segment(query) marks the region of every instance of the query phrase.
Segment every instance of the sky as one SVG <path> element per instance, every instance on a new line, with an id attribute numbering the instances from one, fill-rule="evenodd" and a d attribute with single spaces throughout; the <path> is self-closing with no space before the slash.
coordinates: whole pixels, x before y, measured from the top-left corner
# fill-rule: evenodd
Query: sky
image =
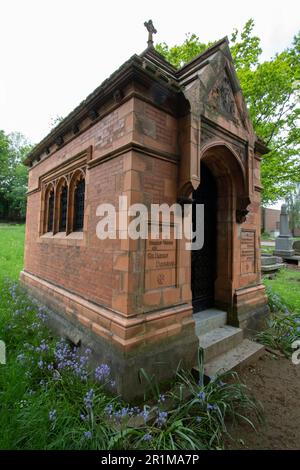
<path id="1" fill-rule="evenodd" d="M 0 92 L 0 128 L 7 132 L 20 131 L 33 143 L 39 142 L 50 130 L 52 120 L 57 116 L 65 116 L 106 78 L 133 54 L 142 52 L 147 45 L 147 32 L 143 24 L 151 18 L 158 32 L 155 36 L 155 42 L 165 42 L 170 45 L 183 42 L 187 32 L 196 33 L 202 42 L 214 41 L 232 33 L 235 28 L 241 29 L 249 17 L 255 20 L 255 33 L 260 37 L 263 51 L 262 59 L 266 59 L 289 46 L 300 25 L 300 2 L 296 0 L 216 0 L 212 1 L 192 0 L 181 1 L 169 0 L 33 0 L 0 0 L 0 43 L 1 47 Z"/>

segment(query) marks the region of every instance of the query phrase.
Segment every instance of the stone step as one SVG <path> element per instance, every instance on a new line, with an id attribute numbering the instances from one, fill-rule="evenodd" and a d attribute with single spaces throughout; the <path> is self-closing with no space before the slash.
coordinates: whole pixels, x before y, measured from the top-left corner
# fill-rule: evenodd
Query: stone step
<path id="1" fill-rule="evenodd" d="M 222 354 L 235 347 L 243 341 L 243 330 L 239 328 L 234 327 L 227 325 L 220 327 L 216 328 L 204 334 L 199 336 L 199 345 L 203 350 L 205 363 L 209 361 L 215 357 Z"/>
<path id="2" fill-rule="evenodd" d="M 216 328 L 221 327 L 225 325 L 227 320 L 227 312 L 223 311 L 213 308 L 205 310 L 195 313 L 193 316 L 196 323 L 195 327 L 197 336 L 202 335 Z"/>
<path id="3" fill-rule="evenodd" d="M 226 352 L 205 363 L 204 366 L 204 372 L 207 377 L 213 377 L 219 374 L 232 370 L 238 371 L 247 365 L 255 363 L 265 352 L 264 346 L 261 345 L 248 339 L 244 339 L 240 344 Z M 194 370 L 199 373 L 197 365 Z"/>
<path id="4" fill-rule="evenodd" d="M 258 343 L 251 341 L 248 339 L 244 339 L 239 345 L 223 354 L 213 359 L 205 364 L 204 368 L 206 376 L 212 377 L 220 373 L 225 372 L 230 370 L 234 370 L 238 371 L 247 365 L 254 363 L 263 355 L 265 351 L 264 347 Z"/>

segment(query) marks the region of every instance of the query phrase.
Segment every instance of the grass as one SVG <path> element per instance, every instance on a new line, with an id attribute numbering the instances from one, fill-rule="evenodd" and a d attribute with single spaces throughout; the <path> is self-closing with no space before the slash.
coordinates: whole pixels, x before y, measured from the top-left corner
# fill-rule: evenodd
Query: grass
<path id="1" fill-rule="evenodd" d="M 228 420 L 242 420 L 254 427 L 248 416 L 261 416 L 259 407 L 235 373 L 228 373 L 213 380 L 207 385 L 203 385 L 203 373 L 197 381 L 187 372 L 179 370 L 173 385 L 165 395 L 160 394 L 158 386 L 153 387 L 153 379 L 149 380 L 153 393 L 151 399 L 135 408 L 112 394 L 114 385 L 108 364 L 101 364 L 95 369 L 90 364 L 90 354 L 88 350 L 81 353 L 64 341 L 54 336 L 47 326 L 48 309 L 39 305 L 20 288 L 17 281 L 23 262 L 24 225 L 0 225 L 0 331 L 7 348 L 7 364 L 0 366 L 0 429 L 6 430 L 0 434 L 0 449 L 174 449 L 222 449 Z"/>
<path id="2" fill-rule="evenodd" d="M 298 312 L 300 315 L 300 271 L 285 269 L 281 269 L 274 279 L 264 279 L 264 284 L 268 287 L 282 299 L 282 303 L 292 312 Z"/>
<path id="3" fill-rule="evenodd" d="M 24 239 L 25 231 L 25 226 L 17 224 L 0 224 L 0 283 L 6 276 L 16 281 L 23 266 Z"/>

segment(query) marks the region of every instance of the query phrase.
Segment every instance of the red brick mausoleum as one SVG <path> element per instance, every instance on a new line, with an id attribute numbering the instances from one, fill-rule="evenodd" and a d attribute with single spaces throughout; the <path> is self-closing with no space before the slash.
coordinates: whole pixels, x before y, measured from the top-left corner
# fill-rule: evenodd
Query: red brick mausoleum
<path id="1" fill-rule="evenodd" d="M 139 55 L 134 55 L 106 80 L 46 136 L 32 151 L 25 162 L 30 167 L 27 214 L 25 260 L 21 281 L 26 288 L 53 311 L 51 325 L 75 343 L 91 346 L 96 359 L 111 366 L 117 389 L 125 398 L 133 398 L 141 393 L 143 386 L 139 381 L 138 373 L 141 366 L 162 381 L 171 378 L 180 360 L 187 369 L 195 365 L 200 338 L 205 342 L 212 329 L 221 328 L 236 339 L 229 347 L 242 347 L 247 335 L 258 328 L 267 314 L 266 294 L 260 276 L 260 160 L 265 148 L 255 135 L 235 71 L 227 39 L 223 39 L 178 70 L 165 60 L 154 48 L 150 33 L 147 49 Z M 204 203 L 205 213 L 205 236 L 203 249 L 192 252 L 186 249 L 185 240 L 162 240 L 118 238 L 101 240 L 97 237 L 96 228 L 100 219 L 97 213 L 98 204 L 107 203 L 118 207 L 119 196 L 128 196 L 128 204 L 143 203 L 149 208 L 151 204 Z M 224 347 L 218 346 L 218 361 L 226 352 Z M 207 351 L 207 362 L 212 361 Z"/>

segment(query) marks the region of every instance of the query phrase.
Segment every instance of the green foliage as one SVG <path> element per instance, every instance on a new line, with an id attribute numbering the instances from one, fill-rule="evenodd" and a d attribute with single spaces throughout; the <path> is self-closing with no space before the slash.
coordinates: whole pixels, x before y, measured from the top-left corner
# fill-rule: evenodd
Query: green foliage
<path id="1" fill-rule="evenodd" d="M 5 430 L 0 436 L 0 449 L 121 449 L 173 449 L 190 450 L 223 448 L 223 436 L 227 431 L 226 423 L 230 420 L 242 420 L 254 427 L 248 416 L 259 412 L 257 405 L 235 374 L 226 374 L 204 386 L 202 377 L 197 381 L 186 372 L 178 371 L 176 382 L 166 394 L 162 395 L 156 385 L 152 387 L 153 397 L 138 407 L 134 407 L 111 395 L 110 391 L 113 386 L 110 375 L 106 373 L 101 380 L 95 373 L 95 369 L 89 362 L 89 352 L 74 350 L 69 345 L 53 335 L 47 326 L 48 309 L 37 304 L 15 283 L 3 277 L 8 276 L 16 280 L 22 261 L 24 226 L 0 225 L 0 254 L 6 253 L 0 264 L 0 325 L 1 339 L 5 341 L 7 349 L 7 365 L 0 365 L 0 428 Z"/>
<path id="2" fill-rule="evenodd" d="M 295 228 L 300 228 L 300 182 L 296 187 L 294 191 L 290 191 L 292 192 L 286 196 L 285 200 L 287 205 L 289 216 L 289 225 L 292 232 Z"/>
<path id="3" fill-rule="evenodd" d="M 282 301 L 289 311 L 294 312 L 300 312 L 300 272 L 296 270 L 281 269 L 274 279 L 268 279 L 267 277 L 263 280 L 264 284 L 278 295 Z"/>
<path id="4" fill-rule="evenodd" d="M 259 137 L 263 139 L 270 149 L 269 153 L 263 157 L 261 172 L 263 187 L 263 203 L 274 202 L 288 194 L 300 180 L 299 141 L 300 143 L 299 118 L 300 60 L 299 56 L 300 48 L 300 37 L 298 33 L 295 37 L 291 46 L 268 61 L 260 62 L 260 55 L 262 51 L 259 38 L 253 34 L 254 22 L 251 18 L 245 25 L 241 33 L 235 30 L 231 37 L 230 47 L 237 73 L 255 131 Z M 195 34 L 189 34 L 182 45 L 168 47 L 165 43 L 157 45 L 157 50 L 161 53 L 175 66 L 179 67 L 207 48 Z"/>
<path id="5" fill-rule="evenodd" d="M 24 219 L 26 211 L 26 198 L 28 173 L 26 168 L 23 163 L 24 160 L 31 147 L 25 137 L 19 133 L 14 133 L 7 135 L 2 131 L 0 131 L 0 218 L 7 219 Z"/>
<path id="6" fill-rule="evenodd" d="M 180 45 L 175 45 L 170 47 L 165 43 L 160 43 L 156 45 L 156 50 L 161 54 L 173 65 L 177 68 L 182 66 L 207 49 L 208 45 L 200 42 L 199 37 L 194 34 L 188 33 L 184 42 Z"/>
<path id="7" fill-rule="evenodd" d="M 20 272 L 23 266 L 24 237 L 24 225 L 0 224 L 0 287 L 2 281 L 4 277 L 8 276 L 12 279 L 17 280 Z"/>
<path id="8" fill-rule="evenodd" d="M 277 276 L 276 280 L 265 280 L 267 287 L 267 293 L 271 315 L 268 324 L 268 328 L 258 334 L 257 337 L 258 341 L 273 349 L 277 349 L 284 353 L 289 358 L 293 352 L 292 346 L 293 342 L 300 339 L 300 300 L 299 291 L 300 273 L 294 272 L 287 272 L 283 269 Z M 277 293 L 285 292 L 285 298 Z"/>

